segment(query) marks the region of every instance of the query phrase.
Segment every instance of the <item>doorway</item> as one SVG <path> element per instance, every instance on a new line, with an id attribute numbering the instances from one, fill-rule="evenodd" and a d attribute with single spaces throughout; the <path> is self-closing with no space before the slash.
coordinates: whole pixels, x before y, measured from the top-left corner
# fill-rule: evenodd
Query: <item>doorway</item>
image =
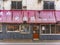
<path id="1" fill-rule="evenodd" d="M 39 25 L 34 25 L 32 26 L 33 36 L 33 40 L 39 40 L 39 31 L 40 33 L 39 29 Z"/>

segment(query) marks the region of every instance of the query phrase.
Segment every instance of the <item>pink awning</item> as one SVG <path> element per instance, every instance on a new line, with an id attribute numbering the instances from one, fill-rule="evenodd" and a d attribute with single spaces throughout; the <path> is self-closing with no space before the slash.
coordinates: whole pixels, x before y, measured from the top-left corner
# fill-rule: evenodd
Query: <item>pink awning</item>
<path id="1" fill-rule="evenodd" d="M 60 11 L 57 11 L 56 12 L 51 10 L 51 11 L 45 11 L 45 10 L 44 11 L 38 11 L 39 10 L 35 11 L 35 10 L 2 10 L 0 11 L 0 23 L 23 23 L 25 20 L 27 23 L 56 23 L 56 19 L 57 19 L 57 21 L 60 21 L 60 15 L 59 14 L 60 14 Z M 55 15 L 56 15 L 56 19 L 55 19 Z M 55 14 L 56 13 L 56 14 Z"/>
<path id="2" fill-rule="evenodd" d="M 56 23 L 55 16 L 54 15 L 54 11 L 36 11 L 36 22 L 39 23 Z"/>
<path id="3" fill-rule="evenodd" d="M 27 24 L 28 22 L 28 17 L 29 19 L 28 15 L 28 11 L 23 11 L 23 23 L 25 20 Z"/>
<path id="4" fill-rule="evenodd" d="M 4 20 L 7 18 L 3 19 L 4 15 L 3 11 L 0 11 L 0 23 L 4 21 L 2 20 Z"/>
<path id="5" fill-rule="evenodd" d="M 29 11 L 29 23 L 36 23 L 35 11 Z"/>
<path id="6" fill-rule="evenodd" d="M 13 23 L 22 23 L 23 22 L 22 18 L 23 16 L 22 11 L 15 11 L 14 9 L 13 14 L 13 18 L 12 16 L 13 20 Z"/>
<path id="7" fill-rule="evenodd" d="M 6 10 L 4 11 L 3 22 L 9 23 L 12 23 L 12 11 Z"/>
<path id="8" fill-rule="evenodd" d="M 59 22 L 60 22 L 60 11 L 55 11 L 56 21 Z"/>

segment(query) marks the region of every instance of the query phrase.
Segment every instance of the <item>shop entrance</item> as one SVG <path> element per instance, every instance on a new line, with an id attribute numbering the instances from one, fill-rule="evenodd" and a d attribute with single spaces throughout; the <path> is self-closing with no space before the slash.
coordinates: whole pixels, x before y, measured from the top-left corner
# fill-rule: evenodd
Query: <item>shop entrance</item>
<path id="1" fill-rule="evenodd" d="M 39 25 L 34 25 L 32 26 L 33 34 L 33 40 L 39 40 Z"/>

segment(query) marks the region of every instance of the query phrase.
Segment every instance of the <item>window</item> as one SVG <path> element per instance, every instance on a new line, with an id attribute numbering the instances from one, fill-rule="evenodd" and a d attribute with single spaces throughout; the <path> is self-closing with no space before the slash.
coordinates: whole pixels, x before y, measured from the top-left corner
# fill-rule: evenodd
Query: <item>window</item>
<path id="1" fill-rule="evenodd" d="M 28 24 L 24 24 L 20 25 L 20 30 L 21 34 L 29 34 L 30 33 L 30 29 L 28 28 L 30 28 Z"/>
<path id="2" fill-rule="evenodd" d="M 54 1 L 44 1 L 44 9 L 54 9 Z"/>
<path id="3" fill-rule="evenodd" d="M 60 25 L 56 25 L 56 34 L 60 34 Z"/>
<path id="4" fill-rule="evenodd" d="M 2 32 L 2 25 L 0 25 L 0 32 Z"/>
<path id="5" fill-rule="evenodd" d="M 54 34 L 56 33 L 56 28 L 54 24 L 52 25 L 51 26 L 51 33 Z"/>
<path id="6" fill-rule="evenodd" d="M 50 25 L 41 25 L 41 33 L 46 34 L 50 34 Z"/>
<path id="7" fill-rule="evenodd" d="M 7 31 L 10 32 L 19 32 L 19 25 L 13 24 L 8 24 L 7 27 Z"/>
<path id="8" fill-rule="evenodd" d="M 22 1 L 12 1 L 11 8 L 12 9 L 22 9 Z"/>
<path id="9" fill-rule="evenodd" d="M 56 34 L 54 35 L 58 34 L 56 35 L 60 34 L 60 24 L 49 24 L 47 25 L 41 25 L 41 34 Z"/>

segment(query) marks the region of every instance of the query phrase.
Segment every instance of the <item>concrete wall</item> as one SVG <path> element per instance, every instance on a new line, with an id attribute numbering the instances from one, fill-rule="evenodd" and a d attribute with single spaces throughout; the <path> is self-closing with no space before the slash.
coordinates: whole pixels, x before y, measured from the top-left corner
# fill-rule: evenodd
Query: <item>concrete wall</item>
<path id="1" fill-rule="evenodd" d="M 44 3 L 42 2 L 47 1 L 54 1 L 55 3 L 55 8 L 56 10 L 60 10 L 60 0 L 42 0 L 42 1 L 38 3 L 38 0 L 16 0 L 18 1 L 22 1 L 22 7 L 25 6 L 27 6 L 27 10 L 43 10 L 43 5 Z M 4 7 L 4 10 L 11 10 L 11 1 L 17 1 L 15 0 L 8 0 L 6 1 L 2 2 L 4 1 L 0 1 L 1 5 L 0 3 L 1 7 L 0 9 L 3 9 Z M 4 5 L 4 6 L 3 7 L 3 5 Z"/>
<path id="2" fill-rule="evenodd" d="M 0 0 L 0 10 L 3 10 L 3 2 L 4 1 Z"/>
<path id="3" fill-rule="evenodd" d="M 8 0 L 3 2 L 4 6 L 4 10 L 10 10 L 11 8 L 11 0 Z"/>
<path id="4" fill-rule="evenodd" d="M 27 10 L 43 10 L 43 1 L 49 1 L 47 0 L 42 0 L 42 1 L 38 3 L 38 0 L 22 0 L 22 5 L 22 7 L 25 6 L 27 6 Z M 7 1 L 2 2 L 4 1 L 0 1 L 1 3 L 1 9 L 5 8 L 3 9 L 6 10 L 11 10 L 11 1 L 16 1 L 16 0 L 7 0 Z M 56 10 L 60 10 L 60 6 L 59 3 L 60 5 L 60 0 L 56 1 L 58 0 L 48 0 L 51 1 L 55 1 L 55 6 Z M 21 0 L 17 0 L 18 1 L 21 1 Z M 4 5 L 4 6 L 3 7 L 3 5 Z"/>
<path id="5" fill-rule="evenodd" d="M 60 0 L 56 0 L 55 2 L 55 6 L 56 10 L 60 10 Z"/>

